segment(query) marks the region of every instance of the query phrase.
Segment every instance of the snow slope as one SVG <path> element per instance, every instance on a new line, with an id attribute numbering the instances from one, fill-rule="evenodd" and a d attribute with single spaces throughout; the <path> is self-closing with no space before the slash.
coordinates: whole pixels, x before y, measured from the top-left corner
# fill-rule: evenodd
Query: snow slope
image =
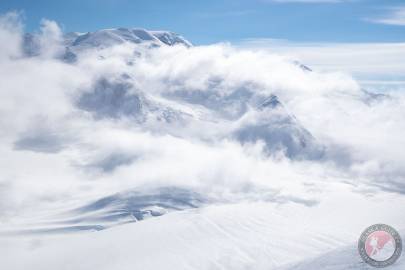
<path id="1" fill-rule="evenodd" d="M 396 211 L 400 211 L 405 199 L 392 194 L 379 195 L 372 199 L 351 192 L 347 185 L 334 185 L 335 192 L 323 194 L 322 202 L 314 207 L 292 202 L 278 203 L 267 201 L 212 204 L 201 208 L 175 212 L 136 223 L 132 223 L 97 232 L 78 234 L 27 234 L 13 237 L 9 236 L 0 238 L 0 251 L 3 256 L 2 263 L 8 269 L 16 270 L 30 268 L 34 269 L 101 269 L 161 269 L 167 267 L 171 269 L 306 269 L 369 269 L 356 253 L 357 240 L 363 229 L 369 225 L 383 220 L 397 228 L 405 228 L 405 222 Z M 387 269 L 400 269 L 405 266 L 402 258 L 394 267 Z M 385 211 L 386 207 L 392 207 L 390 212 Z"/>
<path id="2" fill-rule="evenodd" d="M 283 267 L 279 270 L 310 270 L 314 269 L 337 270 L 345 270 L 349 269 L 358 270 L 369 270 L 377 268 L 365 264 L 359 256 L 358 251 L 354 242 L 352 245 L 346 246 L 326 253 L 318 256 L 314 258 L 303 261 L 292 266 Z M 405 264 L 405 257 L 401 256 L 394 264 L 383 269 L 396 270 L 400 270 L 404 268 Z M 401 234 L 401 238 L 404 239 L 405 234 Z"/>

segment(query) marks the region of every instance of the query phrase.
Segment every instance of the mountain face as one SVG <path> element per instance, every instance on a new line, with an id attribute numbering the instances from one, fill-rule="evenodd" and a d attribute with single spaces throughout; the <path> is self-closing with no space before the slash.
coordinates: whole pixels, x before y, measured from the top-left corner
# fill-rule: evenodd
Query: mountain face
<path id="1" fill-rule="evenodd" d="M 244 125 L 235 132 L 236 137 L 241 143 L 250 142 L 254 143 L 262 139 L 266 144 L 266 152 L 271 153 L 277 151 L 284 151 L 287 156 L 291 158 L 320 159 L 323 154 L 323 148 L 318 144 L 313 136 L 303 127 L 299 123 L 295 117 L 289 114 L 283 105 L 275 95 L 272 95 L 266 99 L 256 108 L 243 116 L 243 121 Z"/>
<path id="2" fill-rule="evenodd" d="M 258 94 L 254 86 L 231 89 L 224 93 L 217 89 L 220 81 L 213 80 L 207 89 L 198 90 L 183 88 L 172 91 L 163 91 L 158 94 L 136 87 L 136 77 L 123 73 L 115 77 L 101 77 L 88 89 L 84 89 L 83 94 L 74 102 L 79 109 L 89 113 L 97 119 L 118 119 L 128 118 L 145 130 L 161 132 L 183 137 L 193 133 L 190 129 L 198 127 L 203 131 L 207 126 L 213 130 L 209 132 L 201 131 L 202 138 L 212 140 L 225 138 L 235 140 L 242 144 L 251 144 L 264 141 L 266 154 L 271 154 L 282 151 L 287 157 L 295 159 L 299 158 L 320 159 L 323 154 L 323 149 L 307 129 L 301 126 L 296 117 L 289 113 L 277 96 Z M 151 31 L 135 28 L 117 28 L 85 33 L 72 32 L 64 35 L 62 42 L 65 50 L 61 58 L 62 62 L 73 63 L 79 59 L 81 54 L 93 50 L 97 51 L 127 43 L 135 46 L 135 53 L 132 59 L 126 59 L 129 66 L 141 56 L 139 52 L 162 46 L 183 46 L 190 49 L 193 45 L 181 36 L 172 32 L 162 31 Z M 34 34 L 26 34 L 24 40 L 24 52 L 29 56 L 37 56 L 41 50 L 40 36 Z M 308 73 L 312 70 L 297 62 L 293 63 Z"/>
<path id="3" fill-rule="evenodd" d="M 91 114 L 97 119 L 131 119 L 133 123 L 147 130 L 163 132 L 172 135 L 184 137 L 191 133 L 196 126 L 201 127 L 200 136 L 213 140 L 224 138 L 235 140 L 242 144 L 264 142 L 266 153 L 270 155 L 281 151 L 288 157 L 294 159 L 320 159 L 323 154 L 323 148 L 310 133 L 298 121 L 294 116 L 290 114 L 275 95 L 265 96 L 257 96 L 252 89 L 236 89 L 225 96 L 213 91 L 179 91 L 166 94 L 158 97 L 134 86 L 130 78 L 112 80 L 101 78 L 77 100 L 77 107 Z M 210 127 L 211 131 L 204 131 L 202 127 Z M 182 106 L 177 106 L 178 102 Z"/>

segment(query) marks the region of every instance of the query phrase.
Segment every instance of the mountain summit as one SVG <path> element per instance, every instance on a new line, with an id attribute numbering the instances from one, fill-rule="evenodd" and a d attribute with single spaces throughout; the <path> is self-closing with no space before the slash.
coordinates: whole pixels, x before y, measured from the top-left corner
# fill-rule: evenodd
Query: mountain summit
<path id="1" fill-rule="evenodd" d="M 153 47 L 181 45 L 187 47 L 191 47 L 193 44 L 180 35 L 169 31 L 150 31 L 140 28 L 112 28 L 110 29 L 103 29 L 92 32 L 83 33 L 79 32 L 70 32 L 63 35 L 62 39 L 62 43 L 65 48 L 64 60 L 74 60 L 78 52 L 90 49 L 102 49 L 125 43 L 140 44 L 145 44 Z M 23 48 L 25 55 L 30 56 L 35 56 L 40 54 L 41 50 L 41 43 L 40 36 L 35 33 L 28 33 L 24 35 Z"/>
<path id="2" fill-rule="evenodd" d="M 190 48 L 192 44 L 181 36 L 175 33 L 167 31 L 149 31 L 139 28 L 113 28 L 111 29 L 104 29 L 93 32 L 81 33 L 69 33 L 68 37 L 74 36 L 77 38 L 71 39 L 70 37 L 71 42 L 67 44 L 67 47 L 89 46 L 90 47 L 106 47 L 119 44 L 126 42 L 135 43 L 137 44 L 147 42 L 153 43 L 155 45 L 167 45 L 171 46 L 180 44 Z"/>

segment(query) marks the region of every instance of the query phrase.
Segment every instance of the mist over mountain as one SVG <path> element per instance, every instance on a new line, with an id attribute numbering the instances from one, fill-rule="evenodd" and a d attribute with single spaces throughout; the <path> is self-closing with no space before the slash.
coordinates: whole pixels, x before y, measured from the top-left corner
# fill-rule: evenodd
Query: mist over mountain
<path id="1" fill-rule="evenodd" d="M 191 122 L 195 125 L 228 126 L 212 138 L 233 138 L 242 143 L 253 143 L 264 140 L 268 154 L 283 150 L 289 158 L 303 157 L 320 159 L 323 154 L 322 146 L 298 121 L 295 116 L 289 114 L 282 104 L 274 94 L 267 94 L 256 93 L 255 85 L 231 88 L 225 94 L 215 88 L 221 85 L 221 81 L 212 80 L 208 89 L 198 89 L 191 91 L 186 88 L 181 88 L 168 92 L 164 92 L 157 96 L 148 89 L 135 86 L 136 74 L 132 77 L 124 72 L 116 74 L 117 78 L 100 77 L 96 82 L 79 97 L 76 104 L 78 108 L 90 112 L 96 118 L 113 118 L 118 119 L 128 117 L 147 130 L 154 126 L 159 125 L 159 129 L 166 129 L 169 135 L 171 126 L 177 125 L 176 135 L 182 136 L 188 133 L 187 129 Z M 156 49 L 162 46 L 183 46 L 187 48 L 192 47 L 191 43 L 178 34 L 166 31 L 151 31 L 135 28 L 117 28 L 85 33 L 69 33 L 61 35 L 61 43 L 64 47 L 65 52 L 61 51 L 62 61 L 70 62 L 79 60 L 80 55 L 92 51 L 99 52 L 98 59 L 106 59 L 103 50 L 123 44 L 134 45 L 133 55 L 126 59 L 128 66 L 132 65 L 150 50 Z M 37 34 L 25 34 L 23 44 L 25 55 L 32 58 L 41 54 L 41 37 Z M 292 62 L 305 71 L 311 70 L 297 62 Z M 179 131 L 180 127 L 184 129 L 183 134 Z M 179 108 L 178 102 L 184 108 Z"/>
<path id="2" fill-rule="evenodd" d="M 1 17 L 0 26 L 0 74 L 2 85 L 0 93 L 0 166 L 4 168 L 0 179 L 0 252 L 5 255 L 5 269 L 56 269 L 65 260 L 67 269 L 160 269 L 168 265 L 176 269 L 315 269 L 341 255 L 346 260 L 330 269 L 364 266 L 348 246 L 357 240 L 359 233 L 370 224 L 383 221 L 401 230 L 405 228 L 403 216 L 405 187 L 404 152 L 398 150 L 405 146 L 404 131 L 405 95 L 401 92 L 376 93 L 364 89 L 348 74 L 317 71 L 293 58 L 266 51 L 235 48 L 230 44 L 195 46 L 181 35 L 168 31 L 152 31 L 139 28 L 114 28 L 85 33 L 63 33 L 56 22 L 43 20 L 39 30 L 26 34 L 19 14 L 10 13 Z"/>

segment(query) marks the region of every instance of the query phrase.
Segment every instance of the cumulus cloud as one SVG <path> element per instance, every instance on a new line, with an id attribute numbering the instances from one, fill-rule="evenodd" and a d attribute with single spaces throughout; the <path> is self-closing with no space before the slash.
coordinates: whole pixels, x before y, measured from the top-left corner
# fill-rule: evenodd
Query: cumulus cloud
<path id="1" fill-rule="evenodd" d="M 1 194 L 8 190 L 7 202 L 16 211 L 27 212 L 51 203 L 54 207 L 74 204 L 82 199 L 91 200 L 116 192 L 124 191 L 143 186 L 180 186 L 226 200 L 241 198 L 266 199 L 266 195 L 279 196 L 279 201 L 311 202 L 308 206 L 315 205 L 324 184 L 331 181 L 346 182 L 358 188 L 377 188 L 404 193 L 403 184 L 405 155 L 399 150 L 404 146 L 404 95 L 398 92 L 377 98 L 370 93 L 365 93 L 352 77 L 338 72 L 310 72 L 297 65 L 294 57 L 268 52 L 237 48 L 227 44 L 186 48 L 182 46 L 168 46 L 154 47 L 125 43 L 116 46 L 78 52 L 77 62 L 69 63 L 60 60 L 62 34 L 55 23 L 44 20 L 39 34 L 42 48 L 38 57 L 16 57 L 23 52 L 14 49 L 22 46 L 13 46 L 0 52 L 4 60 L 0 65 L 2 89 L 0 93 L 0 131 L 1 167 L 5 168 L 0 179 Z M 261 124 L 266 121 L 278 128 L 309 135 L 290 137 L 295 144 L 305 149 L 308 145 L 307 136 L 325 149 L 325 153 L 314 159 L 293 159 L 284 148 L 266 148 L 266 144 L 274 142 L 264 136 L 249 142 L 238 140 L 234 132 L 247 125 Z M 22 38 L 21 24 L 15 13 L 1 17 L 0 39 L 20 44 Z M 273 95 L 279 97 L 283 118 L 272 112 L 272 103 L 264 102 Z M 270 116 L 265 118 L 261 112 L 269 112 Z"/>

